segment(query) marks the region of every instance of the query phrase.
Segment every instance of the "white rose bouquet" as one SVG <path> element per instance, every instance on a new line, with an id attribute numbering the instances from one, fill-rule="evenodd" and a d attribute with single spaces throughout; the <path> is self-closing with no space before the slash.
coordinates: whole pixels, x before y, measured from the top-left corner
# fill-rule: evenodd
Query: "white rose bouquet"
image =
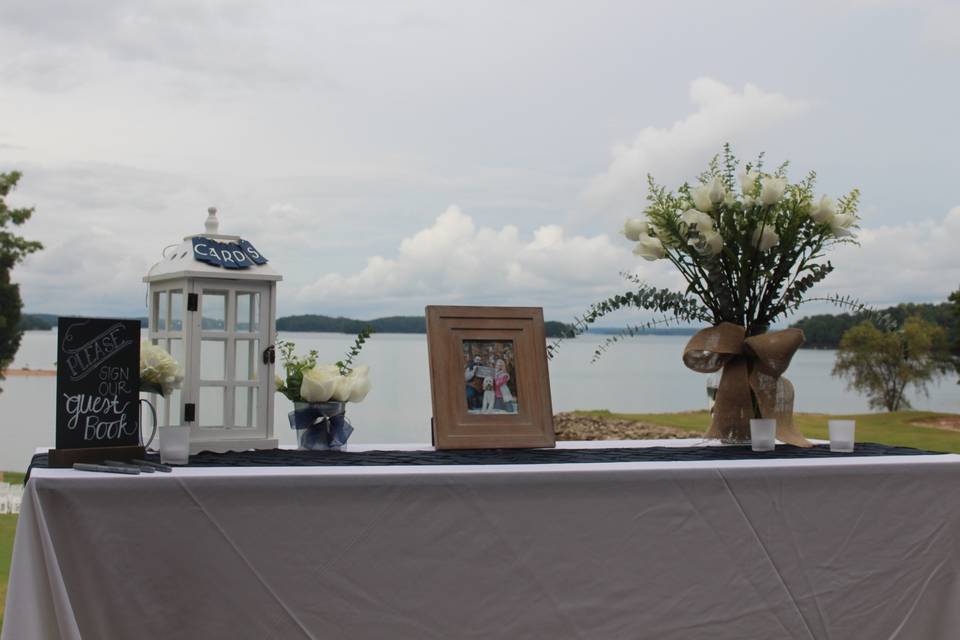
<path id="1" fill-rule="evenodd" d="M 815 194 L 815 172 L 792 184 L 786 176 L 787 162 L 771 173 L 763 170 L 763 156 L 741 168 L 727 144 L 722 153 L 714 158 L 694 186 L 684 183 L 673 193 L 649 179 L 648 203 L 643 217 L 627 220 L 622 234 L 635 245 L 634 253 L 647 260 L 668 260 L 680 273 L 688 285 L 681 291 L 654 288 L 631 275 L 624 276 L 638 287 L 593 305 L 584 316 L 575 320 L 573 334 L 582 333 L 593 322 L 611 312 L 631 306 L 663 315 L 607 340 L 595 353 L 595 358 L 624 335 L 634 335 L 655 325 L 701 323 L 714 325 L 695 335 L 682 356 L 688 368 L 707 373 L 723 370 L 710 435 L 742 440 L 751 417 L 777 417 L 779 438 L 800 445 L 808 444 L 792 427 L 793 387 L 781 376 L 804 337 L 796 328 L 767 334 L 770 326 L 808 300 L 805 294 L 834 269 L 823 257 L 833 245 L 856 242 L 858 189 L 836 199 Z M 834 297 L 824 299 L 854 307 L 863 307 L 846 298 Z"/>
<path id="2" fill-rule="evenodd" d="M 373 332 L 371 328 L 365 328 L 358 335 L 353 345 L 348 351 L 344 360 L 329 364 L 317 364 L 318 352 L 312 349 L 306 357 L 299 357 L 294 354 L 295 344 L 287 341 L 278 341 L 284 375 L 276 377 L 276 389 L 294 403 L 355 402 L 361 402 L 367 395 L 371 388 L 368 365 L 352 366 L 353 361 Z"/>
<path id="3" fill-rule="evenodd" d="M 179 363 L 165 350 L 147 340 L 142 340 L 140 347 L 140 390 L 149 393 L 156 393 L 162 396 L 166 396 L 173 390 L 180 387 L 183 380 L 183 370 Z"/>
<path id="4" fill-rule="evenodd" d="M 628 219 L 623 230 L 624 237 L 635 243 L 634 253 L 647 260 L 669 260 L 683 276 L 688 286 L 682 293 L 644 287 L 593 306 L 582 321 L 589 323 L 615 309 L 632 306 L 667 313 L 681 321 L 730 322 L 744 327 L 748 336 L 759 335 L 804 302 L 804 294 L 833 270 L 831 263 L 822 259 L 831 245 L 855 242 L 859 193 L 856 189 L 836 200 L 828 196 L 815 197 L 815 173 L 792 185 L 786 177 L 787 162 L 772 173 L 763 172 L 762 157 L 738 170 L 739 163 L 726 145 L 722 156 L 716 156 L 694 186 L 683 184 L 675 194 L 649 180 L 648 206 L 642 218 Z"/>

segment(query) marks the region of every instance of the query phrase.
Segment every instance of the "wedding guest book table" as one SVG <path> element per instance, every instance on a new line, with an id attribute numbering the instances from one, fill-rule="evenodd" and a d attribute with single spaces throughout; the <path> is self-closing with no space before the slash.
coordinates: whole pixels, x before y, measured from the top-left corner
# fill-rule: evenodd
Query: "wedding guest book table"
<path id="1" fill-rule="evenodd" d="M 106 475 L 33 467 L 25 493 L 14 547 L 2 640 L 32 638 L 515 638 L 797 639 L 956 638 L 960 627 L 960 456 L 864 445 L 851 455 L 781 447 L 773 454 L 755 454 L 744 448 L 708 447 L 689 441 L 562 443 L 558 449 L 527 452 L 423 452 L 409 446 L 399 453 L 374 453 L 353 445 L 345 453 L 260 452 L 244 461 L 262 466 L 194 466 L 140 476 Z M 339 456 L 341 466 L 289 466 L 328 458 Z M 192 462 L 214 465 L 216 458 L 201 455 Z"/>

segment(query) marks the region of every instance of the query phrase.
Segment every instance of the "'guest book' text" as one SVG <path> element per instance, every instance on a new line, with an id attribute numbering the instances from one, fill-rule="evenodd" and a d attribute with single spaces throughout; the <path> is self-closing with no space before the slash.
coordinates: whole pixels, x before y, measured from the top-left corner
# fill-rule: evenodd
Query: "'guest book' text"
<path id="1" fill-rule="evenodd" d="M 94 318 L 64 318 L 58 319 L 57 428 L 56 441 L 58 449 L 139 445 L 139 339 L 140 325 L 138 321 Z"/>

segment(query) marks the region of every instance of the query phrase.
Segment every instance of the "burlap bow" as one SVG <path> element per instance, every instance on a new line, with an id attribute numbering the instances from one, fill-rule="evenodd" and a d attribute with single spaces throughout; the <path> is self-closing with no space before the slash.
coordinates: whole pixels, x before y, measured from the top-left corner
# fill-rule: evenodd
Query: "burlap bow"
<path id="1" fill-rule="evenodd" d="M 801 329 L 788 329 L 746 338 L 746 329 L 742 326 L 725 322 L 716 326 L 701 330 L 691 338 L 684 350 L 683 361 L 688 368 L 701 373 L 712 373 L 723 369 L 716 396 L 711 425 L 706 437 L 749 439 L 749 420 L 755 416 L 753 396 L 762 417 L 777 419 L 777 438 L 783 442 L 803 447 L 813 446 L 803 436 L 793 423 L 794 387 L 783 375 L 794 354 L 804 341 L 804 335 Z"/>

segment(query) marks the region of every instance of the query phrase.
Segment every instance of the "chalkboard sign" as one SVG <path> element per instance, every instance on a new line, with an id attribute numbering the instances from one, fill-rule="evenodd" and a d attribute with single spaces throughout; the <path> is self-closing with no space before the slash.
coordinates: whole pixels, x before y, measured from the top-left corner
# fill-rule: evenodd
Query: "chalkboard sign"
<path id="1" fill-rule="evenodd" d="M 58 324 L 56 449 L 83 449 L 139 445 L 139 370 L 140 324 L 137 320 L 67 317 L 60 317 Z"/>

